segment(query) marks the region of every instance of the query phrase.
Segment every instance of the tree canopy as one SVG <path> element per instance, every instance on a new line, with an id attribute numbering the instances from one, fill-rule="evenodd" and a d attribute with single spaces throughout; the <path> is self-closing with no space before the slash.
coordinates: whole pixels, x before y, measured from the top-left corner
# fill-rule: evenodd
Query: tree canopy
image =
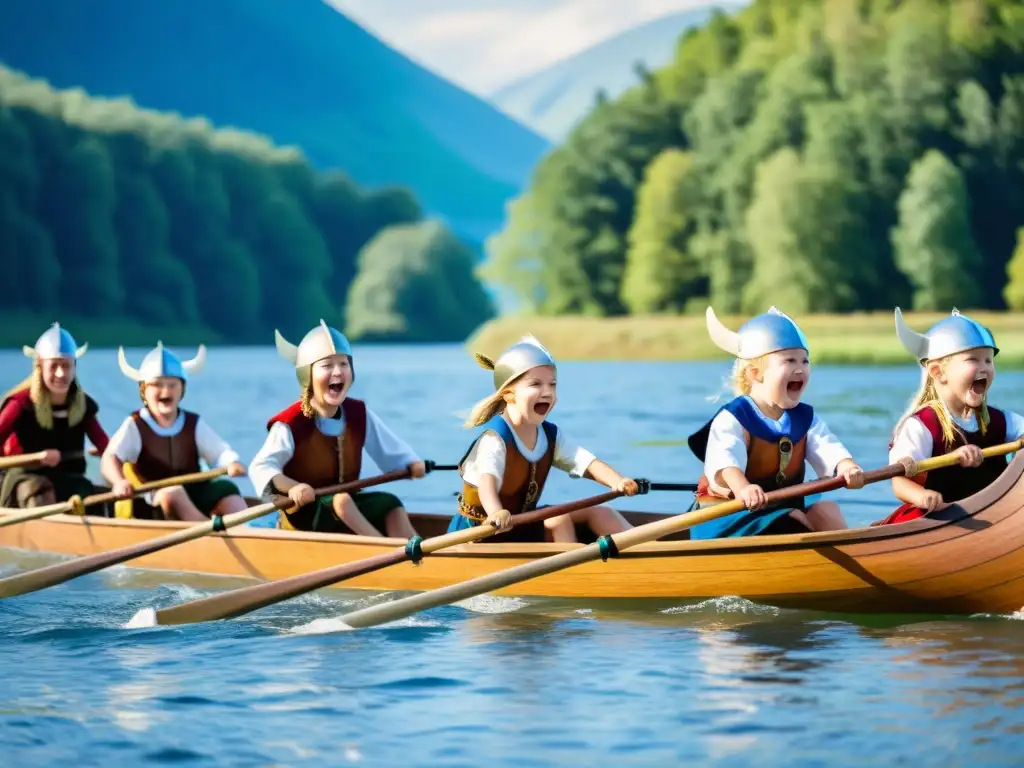
<path id="1" fill-rule="evenodd" d="M 1024 220 L 1024 8 L 1015 0 L 804 0 L 756 0 L 733 16 L 718 11 L 703 28 L 683 35 L 672 64 L 646 76 L 619 100 L 603 100 L 537 168 L 528 189 L 510 205 L 506 227 L 488 241 L 487 276 L 519 293 L 534 310 L 547 314 L 613 315 L 687 310 L 710 301 L 722 312 L 759 312 L 775 302 L 795 312 L 888 309 L 895 304 L 946 310 L 950 304 L 996 309 L 1006 307 L 1007 266 Z"/>

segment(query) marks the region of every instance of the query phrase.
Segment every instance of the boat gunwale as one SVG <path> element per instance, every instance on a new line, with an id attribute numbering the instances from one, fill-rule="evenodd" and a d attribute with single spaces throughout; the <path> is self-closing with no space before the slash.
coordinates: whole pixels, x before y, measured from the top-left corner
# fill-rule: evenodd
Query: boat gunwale
<path id="1" fill-rule="evenodd" d="M 818 532 L 728 539 L 655 541 L 633 546 L 619 554 L 619 558 L 725 554 L 729 555 L 856 545 L 890 539 L 908 538 L 946 527 L 958 525 L 989 508 L 1017 485 L 1024 470 L 1024 452 L 1017 454 L 996 481 L 978 493 L 928 517 L 893 525 Z M 383 537 L 366 537 L 349 534 L 305 532 L 266 527 L 240 526 L 217 534 L 226 540 L 267 539 L 324 544 L 344 544 L 388 549 L 406 546 L 406 539 Z M 430 557 L 525 558 L 571 551 L 588 545 L 577 543 L 511 543 L 493 544 L 482 541 L 448 548 L 432 553 Z M 170 532 L 191 527 L 195 522 L 107 518 L 61 514 L 24 523 L 30 525 L 51 523 L 115 528 L 149 529 Z M 415 513 L 412 517 L 446 517 L 430 513 Z M 1 544 L 0 548 L 22 549 Z M 666 513 L 664 519 L 680 513 Z"/>

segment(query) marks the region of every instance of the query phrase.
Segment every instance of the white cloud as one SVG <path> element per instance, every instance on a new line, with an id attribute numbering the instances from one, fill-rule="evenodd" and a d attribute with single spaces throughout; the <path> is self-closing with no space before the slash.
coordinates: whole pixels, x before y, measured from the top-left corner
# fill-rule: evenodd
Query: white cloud
<path id="1" fill-rule="evenodd" d="M 403 53 L 471 91 L 483 95 L 637 25 L 668 14 L 709 4 L 707 0 L 325 0 Z"/>

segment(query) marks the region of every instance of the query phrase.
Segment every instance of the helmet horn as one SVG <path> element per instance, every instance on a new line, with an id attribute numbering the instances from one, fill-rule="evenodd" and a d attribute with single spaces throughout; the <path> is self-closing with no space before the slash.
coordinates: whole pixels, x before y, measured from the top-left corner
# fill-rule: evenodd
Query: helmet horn
<path id="1" fill-rule="evenodd" d="M 735 357 L 739 356 L 740 348 L 738 333 L 730 330 L 720 322 L 714 312 L 713 308 L 709 306 L 706 311 L 706 322 L 709 334 L 713 342 L 724 351 Z"/>
<path id="2" fill-rule="evenodd" d="M 898 306 L 894 312 L 897 335 L 900 341 L 906 350 L 917 359 L 922 362 L 928 358 L 929 340 L 927 336 L 917 333 L 905 323 L 901 310 Z"/>

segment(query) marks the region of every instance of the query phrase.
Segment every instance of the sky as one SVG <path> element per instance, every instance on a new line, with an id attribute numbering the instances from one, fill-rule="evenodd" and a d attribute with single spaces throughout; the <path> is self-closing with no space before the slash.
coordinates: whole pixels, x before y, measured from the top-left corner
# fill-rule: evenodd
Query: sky
<path id="1" fill-rule="evenodd" d="M 508 84 L 544 68 L 630 28 L 668 14 L 709 4 L 706 0 L 326 0 L 382 40 L 419 63 L 477 95 L 486 96 Z"/>

